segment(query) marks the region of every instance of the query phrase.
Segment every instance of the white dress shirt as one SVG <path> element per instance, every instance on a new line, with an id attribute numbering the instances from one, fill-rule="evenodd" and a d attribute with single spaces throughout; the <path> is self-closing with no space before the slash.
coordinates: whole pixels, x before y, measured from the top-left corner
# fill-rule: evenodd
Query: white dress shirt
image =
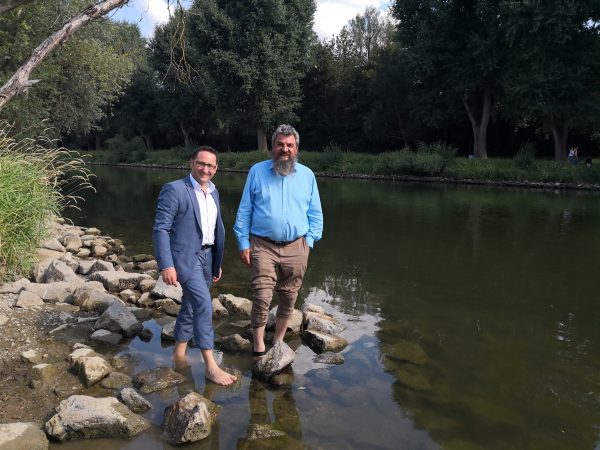
<path id="1" fill-rule="evenodd" d="M 202 190 L 201 186 L 190 173 L 190 179 L 194 188 L 200 211 L 202 237 L 202 245 L 213 245 L 215 240 L 215 233 L 217 217 L 217 208 L 216 203 L 211 193 L 217 188 L 210 180 L 208 184 L 208 188 L 206 193 Z"/>

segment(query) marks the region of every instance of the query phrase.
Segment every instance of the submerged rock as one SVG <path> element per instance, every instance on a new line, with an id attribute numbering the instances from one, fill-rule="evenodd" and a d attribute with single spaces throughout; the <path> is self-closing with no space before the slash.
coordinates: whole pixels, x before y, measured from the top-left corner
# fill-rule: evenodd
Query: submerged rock
<path id="1" fill-rule="evenodd" d="M 164 440 L 176 444 L 180 444 L 190 442 L 195 442 L 205 438 L 210 434 L 212 426 L 219 412 L 219 407 L 215 404 L 198 393 L 192 392 L 165 409 L 165 417 L 162 436 Z"/>
<path id="2" fill-rule="evenodd" d="M 309 311 L 304 313 L 304 326 L 306 330 L 310 330 L 332 335 L 337 335 L 346 329 L 346 326 L 342 324 L 336 319 L 330 316 Z"/>
<path id="3" fill-rule="evenodd" d="M 117 398 L 124 404 L 132 411 L 139 414 L 146 412 L 152 408 L 152 404 L 145 399 L 136 391 L 130 387 L 124 387 L 119 393 Z"/>
<path id="4" fill-rule="evenodd" d="M 411 389 L 418 391 L 424 391 L 431 390 L 432 387 L 428 380 L 424 377 L 418 368 L 410 364 L 404 364 L 401 368 L 397 369 L 394 373 L 397 381 L 402 385 Z"/>
<path id="5" fill-rule="evenodd" d="M 425 364 L 429 358 L 421 346 L 414 342 L 402 340 L 391 345 L 387 345 L 381 350 L 386 357 L 400 361 L 404 361 L 412 363 L 412 364 L 421 365 Z"/>
<path id="6" fill-rule="evenodd" d="M 134 386 L 136 386 L 142 394 L 146 394 L 164 389 L 176 385 L 183 383 L 187 378 L 183 375 L 167 367 L 163 366 L 157 368 L 151 369 L 141 372 L 134 377 L 133 382 Z"/>
<path id="7" fill-rule="evenodd" d="M 279 438 L 286 438 L 287 434 L 284 432 L 275 428 L 271 425 L 267 424 L 249 424 L 247 428 L 247 432 L 246 439 L 252 441 L 268 439 Z"/>
<path id="8" fill-rule="evenodd" d="M 125 307 L 118 301 L 112 303 L 102 314 L 94 325 L 94 329 L 98 330 L 101 329 L 118 332 L 127 337 L 131 337 L 136 335 L 143 329 L 143 325 L 137 321 L 136 317 Z"/>
<path id="9" fill-rule="evenodd" d="M 299 309 L 294 309 L 291 317 L 288 322 L 287 329 L 295 333 L 300 333 L 303 321 L 303 314 Z M 276 317 L 278 306 L 273 307 L 268 314 L 268 319 L 266 329 L 275 329 L 276 323 Z"/>
<path id="10" fill-rule="evenodd" d="M 221 339 L 221 345 L 224 350 L 235 353 L 246 352 L 250 352 L 252 349 L 252 344 L 249 340 L 242 338 L 239 334 L 235 334 L 231 336 L 226 336 Z"/>
<path id="11" fill-rule="evenodd" d="M 313 361 L 317 363 L 328 364 L 332 364 L 339 365 L 344 363 L 345 361 L 344 357 L 340 353 L 327 352 L 316 356 Z"/>
<path id="12" fill-rule="evenodd" d="M 60 441 L 76 439 L 131 437 L 150 428 L 151 424 L 147 419 L 134 413 L 114 397 L 96 398 L 80 395 L 74 395 L 62 401 L 56 409 L 56 414 L 47 421 L 44 428 L 49 436 Z"/>
<path id="13" fill-rule="evenodd" d="M 335 352 L 344 349 L 348 344 L 347 340 L 338 336 L 331 335 L 311 330 L 304 330 L 303 337 L 311 349 L 317 353 L 321 353 L 329 351 Z"/>

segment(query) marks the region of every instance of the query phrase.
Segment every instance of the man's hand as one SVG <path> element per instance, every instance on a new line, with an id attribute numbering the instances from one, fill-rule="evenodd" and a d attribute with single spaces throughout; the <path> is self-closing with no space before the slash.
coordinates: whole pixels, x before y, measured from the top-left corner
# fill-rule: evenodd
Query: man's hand
<path id="1" fill-rule="evenodd" d="M 250 249 L 249 248 L 240 251 L 240 258 L 243 263 L 247 265 L 251 265 L 250 253 Z"/>
<path id="2" fill-rule="evenodd" d="M 163 281 L 167 284 L 175 286 L 177 285 L 177 273 L 174 267 L 171 267 L 163 269 L 162 274 Z"/>
<path id="3" fill-rule="evenodd" d="M 217 277 L 213 277 L 213 280 L 212 278 L 213 283 L 216 283 L 221 279 L 223 271 L 222 272 L 222 268 L 220 268 L 219 272 L 219 276 Z"/>

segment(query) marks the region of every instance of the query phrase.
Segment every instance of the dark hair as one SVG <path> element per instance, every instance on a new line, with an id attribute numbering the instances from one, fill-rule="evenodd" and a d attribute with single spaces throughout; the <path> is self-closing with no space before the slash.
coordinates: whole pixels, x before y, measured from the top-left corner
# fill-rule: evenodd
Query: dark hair
<path id="1" fill-rule="evenodd" d="M 218 154 L 216 150 L 212 147 L 203 145 L 199 147 L 190 154 L 189 160 L 195 160 L 199 152 L 204 151 L 214 154 L 218 164 Z"/>

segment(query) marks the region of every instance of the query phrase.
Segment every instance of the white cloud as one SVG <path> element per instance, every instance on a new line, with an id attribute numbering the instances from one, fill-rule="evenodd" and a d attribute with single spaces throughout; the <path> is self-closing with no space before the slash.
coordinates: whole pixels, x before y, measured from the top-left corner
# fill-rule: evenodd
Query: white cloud
<path id="1" fill-rule="evenodd" d="M 358 14 L 362 14 L 367 6 L 373 6 L 385 12 L 390 1 L 384 0 L 317 0 L 317 10 L 315 14 L 314 29 L 320 39 L 329 39 L 333 34 L 337 35 L 343 27 L 353 18 Z"/>
<path id="2" fill-rule="evenodd" d="M 314 22 L 314 30 L 321 39 L 329 39 L 333 34 L 337 35 L 345 24 L 358 14 L 362 14 L 367 6 L 373 6 L 383 11 L 387 10 L 390 0 L 317 0 L 317 9 Z M 113 16 L 117 19 L 125 20 L 129 22 L 138 23 L 143 36 L 152 37 L 156 25 L 167 22 L 169 18 L 169 2 L 172 13 L 174 9 L 176 0 L 131 0 L 126 7 L 122 8 Z M 189 6 L 190 0 L 183 0 L 184 6 Z"/>

